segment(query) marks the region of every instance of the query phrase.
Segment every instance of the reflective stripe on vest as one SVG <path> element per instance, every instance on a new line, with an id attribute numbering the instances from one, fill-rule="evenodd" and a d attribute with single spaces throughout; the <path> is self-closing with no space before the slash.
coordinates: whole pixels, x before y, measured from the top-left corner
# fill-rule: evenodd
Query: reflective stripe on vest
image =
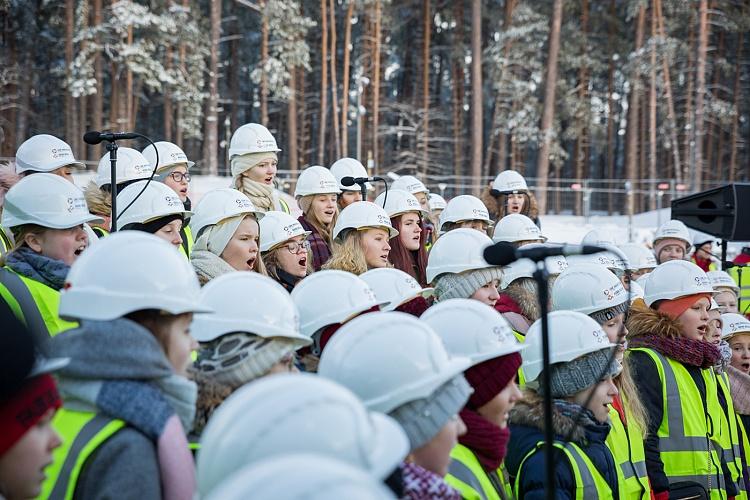
<path id="1" fill-rule="evenodd" d="M 740 436 L 741 445 L 745 457 L 745 462 L 747 462 L 748 453 L 750 453 L 750 439 L 749 439 L 742 419 L 739 414 L 736 414 L 737 429 Z M 747 484 L 743 476 L 740 481 L 742 486 L 741 493 L 737 498 L 743 498 L 745 499 L 750 498 L 750 484 Z M 747 463 L 743 463 L 744 467 L 747 467 Z"/>
<path id="2" fill-rule="evenodd" d="M 84 465 L 91 454 L 104 442 L 125 426 L 123 421 L 110 418 L 90 412 L 80 412 L 68 410 L 61 408 L 53 418 L 52 425 L 62 438 L 62 445 L 53 451 L 53 462 L 47 469 L 47 479 L 43 482 L 40 498 L 61 499 L 73 499 L 77 482 Z"/>
<path id="3" fill-rule="evenodd" d="M 96 226 L 92 226 L 91 228 L 96 234 L 99 238 L 103 238 L 109 235 L 110 233 L 106 230 L 100 227 Z"/>
<path id="4" fill-rule="evenodd" d="M 181 252 L 188 260 L 192 252 L 194 241 L 191 228 L 188 226 L 183 226 L 180 231 L 182 242 L 179 248 Z"/>
<path id="5" fill-rule="evenodd" d="M 519 367 L 517 374 L 517 382 L 520 390 L 525 387 L 525 376 L 523 372 L 522 367 Z M 518 341 L 521 343 L 525 343 L 525 337 L 526 336 L 515 330 L 512 331 Z"/>
<path id="6" fill-rule="evenodd" d="M 744 495 L 738 495 L 737 499 L 747 497 L 743 487 L 744 483 L 742 476 L 743 464 L 742 455 L 740 447 L 740 438 L 737 425 L 737 417 L 732 399 L 727 372 L 719 374 L 715 374 L 718 390 L 722 392 L 727 405 L 727 408 L 722 408 L 721 431 L 720 441 L 724 460 L 730 473 L 730 477 L 739 492 L 744 493 Z"/>
<path id="7" fill-rule="evenodd" d="M 464 500 L 501 500 L 513 498 L 511 488 L 505 477 L 504 466 L 489 474 L 483 469 L 479 461 L 471 450 L 459 443 L 451 451 L 451 460 L 445 482 L 458 490 Z"/>
<path id="8" fill-rule="evenodd" d="M 706 395 L 704 400 L 690 374 L 682 364 L 649 348 L 632 348 L 631 351 L 639 351 L 645 353 L 653 360 L 658 371 L 662 388 L 662 397 L 664 402 L 663 417 L 658 430 L 660 458 L 664 466 L 664 473 L 671 484 L 683 481 L 693 481 L 702 485 L 709 493 L 711 499 L 726 499 L 724 479 L 720 457 L 721 448 L 718 440 L 720 431 L 722 409 L 718 401 L 716 382 L 711 368 L 700 370 L 706 387 Z"/>
<path id="9" fill-rule="evenodd" d="M 647 474 L 645 462 L 645 453 L 643 443 L 643 433 L 632 418 L 628 419 L 628 423 L 626 427 L 621 419 L 619 412 L 614 408 L 610 406 L 609 415 L 612 426 L 605 442 L 611 451 L 620 473 L 619 495 L 621 499 L 650 499 L 651 489 Z"/>
<path id="10" fill-rule="evenodd" d="M 285 212 L 283 213 L 291 214 L 291 211 L 289 205 L 280 197 L 277 198 L 277 199 L 279 206 L 280 211 Z"/>
<path id="11" fill-rule="evenodd" d="M 0 226 L 0 254 L 4 254 L 8 252 L 13 248 L 13 244 L 11 240 L 7 234 L 2 226 Z"/>
<path id="12" fill-rule="evenodd" d="M 740 313 L 744 314 L 750 305 L 750 267 L 741 268 L 733 267 L 727 270 L 727 272 L 732 278 L 740 289 L 739 297 L 740 301 L 739 305 Z M 742 283 L 740 283 L 740 276 L 739 269 L 742 269 L 741 278 Z"/>
<path id="13" fill-rule="evenodd" d="M 555 441 L 554 446 L 562 451 L 567 457 L 575 482 L 575 499 L 580 500 L 613 498 L 614 496 L 610 486 L 582 449 L 572 442 L 564 443 Z M 538 452 L 544 453 L 545 441 L 540 441 L 524 458 L 520 464 L 515 483 L 515 496 L 521 499 L 520 490 L 520 483 L 523 467 L 528 458 Z"/>
<path id="14" fill-rule="evenodd" d="M 29 289 L 19 275 L 7 268 L 3 267 L 0 270 L 0 294 L 19 319 L 24 322 L 26 326 L 34 337 L 39 345 L 43 345 L 48 341 L 50 334 L 48 327 L 43 317 L 35 299 Z"/>

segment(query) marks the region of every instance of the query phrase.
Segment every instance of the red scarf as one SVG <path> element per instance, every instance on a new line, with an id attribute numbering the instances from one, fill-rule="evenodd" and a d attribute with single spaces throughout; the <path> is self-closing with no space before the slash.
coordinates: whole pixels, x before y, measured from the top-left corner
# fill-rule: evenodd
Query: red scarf
<path id="1" fill-rule="evenodd" d="M 629 348 L 639 347 L 652 348 L 660 353 L 686 365 L 696 366 L 704 369 L 714 366 L 721 358 L 721 354 L 718 348 L 712 344 L 702 340 L 695 340 L 682 337 L 672 338 L 664 336 L 652 334 L 648 334 L 632 338 L 629 342 Z"/>
<path id="2" fill-rule="evenodd" d="M 502 463 L 506 455 L 510 432 L 508 428 L 502 429 L 474 411 L 464 408 L 460 413 L 461 418 L 467 427 L 467 433 L 459 437 L 459 442 L 471 450 L 475 455 L 484 469 L 489 472 L 497 470 Z"/>

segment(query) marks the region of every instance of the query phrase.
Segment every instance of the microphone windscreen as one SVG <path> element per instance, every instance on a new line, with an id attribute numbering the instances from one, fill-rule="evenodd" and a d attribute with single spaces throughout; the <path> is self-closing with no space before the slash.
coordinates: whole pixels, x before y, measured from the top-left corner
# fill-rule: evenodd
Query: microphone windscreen
<path id="1" fill-rule="evenodd" d="M 498 242 L 484 249 L 483 254 L 485 261 L 489 264 L 497 266 L 505 266 L 516 260 L 516 250 L 513 245 L 507 242 Z"/>
<path id="2" fill-rule="evenodd" d="M 355 184 L 354 178 L 351 176 L 345 176 L 340 181 L 343 186 L 351 186 Z"/>
<path id="3" fill-rule="evenodd" d="M 89 131 L 84 134 L 83 139 L 87 144 L 94 145 L 98 144 L 102 142 L 101 134 L 97 131 Z"/>

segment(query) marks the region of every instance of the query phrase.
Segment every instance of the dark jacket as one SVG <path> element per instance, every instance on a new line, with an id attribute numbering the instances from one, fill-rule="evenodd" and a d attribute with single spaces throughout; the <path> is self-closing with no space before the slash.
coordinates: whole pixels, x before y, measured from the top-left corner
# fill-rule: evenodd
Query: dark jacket
<path id="1" fill-rule="evenodd" d="M 562 441 L 569 436 L 571 441 L 580 447 L 601 474 L 614 493 L 614 498 L 618 498 L 617 466 L 612 455 L 605 442 L 611 428 L 609 424 L 587 423 L 576 424 L 572 419 L 553 409 L 553 422 L 556 438 Z M 510 439 L 505 464 L 513 485 L 519 470 L 520 464 L 529 452 L 535 448 L 538 442 L 544 441 L 544 415 L 542 398 L 532 392 L 526 392 L 523 399 L 518 402 L 510 415 Z M 542 448 L 527 459 L 521 472 L 518 498 L 531 499 L 545 499 L 545 467 L 546 461 L 545 452 Z M 575 480 L 568 460 L 562 451 L 556 448 L 555 475 L 556 499 L 575 499 Z"/>
<path id="2" fill-rule="evenodd" d="M 312 255 L 312 262 L 314 271 L 319 271 L 324 264 L 328 261 L 331 256 L 331 251 L 327 242 L 314 226 L 307 221 L 302 214 L 298 219 L 298 220 L 304 229 L 311 232 L 307 240 L 310 244 L 310 251 Z"/>

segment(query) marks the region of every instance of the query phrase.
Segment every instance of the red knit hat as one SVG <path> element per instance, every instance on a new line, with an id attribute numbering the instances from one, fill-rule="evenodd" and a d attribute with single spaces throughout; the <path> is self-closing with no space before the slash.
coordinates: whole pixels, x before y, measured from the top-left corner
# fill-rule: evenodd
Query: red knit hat
<path id="1" fill-rule="evenodd" d="M 62 404 L 53 377 L 47 373 L 27 380 L 23 387 L 7 400 L 1 402 L 0 413 L 0 456 L 9 450 L 34 425 L 45 415 L 50 408 L 59 408 Z"/>
<path id="2" fill-rule="evenodd" d="M 466 407 L 472 410 L 476 410 L 487 403 L 500 393 L 507 385 L 508 383 L 516 377 L 518 370 L 522 363 L 522 359 L 519 353 L 512 353 L 510 354 L 488 360 L 473 366 L 464 372 L 465 377 L 474 390 L 467 403 Z"/>
<path id="3" fill-rule="evenodd" d="M 694 294 L 670 300 L 661 300 L 657 305 L 657 310 L 666 314 L 673 319 L 676 319 L 683 313 L 701 299 L 705 298 L 710 301 L 711 295 L 706 293 L 701 294 Z"/>

